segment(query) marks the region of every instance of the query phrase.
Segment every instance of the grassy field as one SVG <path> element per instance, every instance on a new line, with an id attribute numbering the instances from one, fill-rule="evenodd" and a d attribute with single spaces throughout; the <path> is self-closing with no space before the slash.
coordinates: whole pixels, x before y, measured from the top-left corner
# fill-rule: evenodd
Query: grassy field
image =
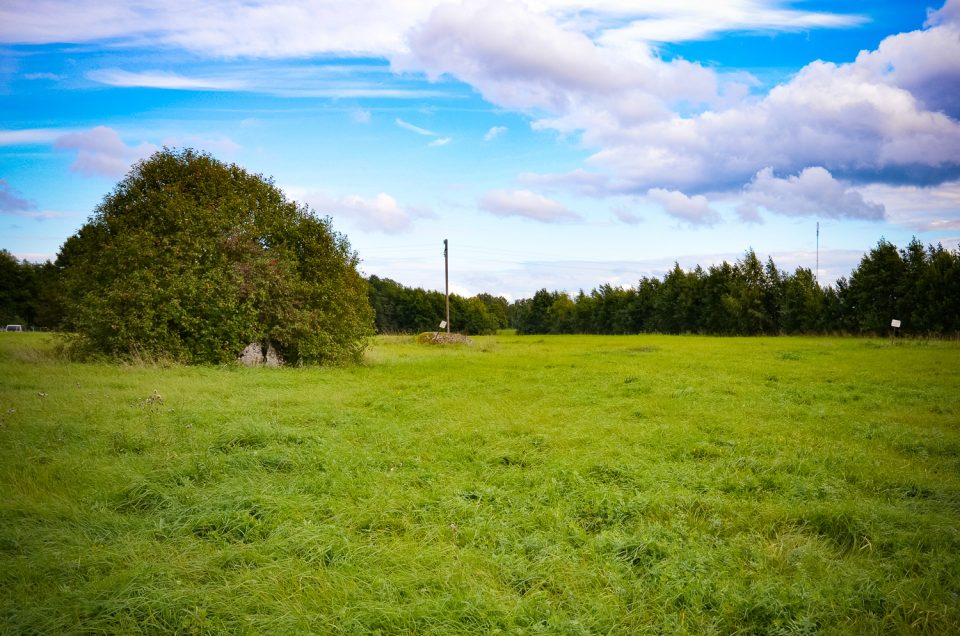
<path id="1" fill-rule="evenodd" d="M 58 362 L 44 335 L 0 333 L 0 633 L 418 633 L 587 633 L 793 634 L 958 633 L 960 623 L 960 343 L 817 338 L 581 337 L 491 337 L 462 348 L 419 347 L 409 337 L 376 340 L 364 365 L 352 368 L 257 369 L 118 366 Z"/>

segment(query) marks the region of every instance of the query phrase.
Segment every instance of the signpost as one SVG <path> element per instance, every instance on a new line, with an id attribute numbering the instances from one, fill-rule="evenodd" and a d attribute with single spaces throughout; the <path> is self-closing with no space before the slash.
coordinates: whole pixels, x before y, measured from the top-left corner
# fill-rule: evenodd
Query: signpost
<path id="1" fill-rule="evenodd" d="M 896 338 L 897 329 L 901 327 L 901 321 L 897 319 L 892 319 L 891 322 L 891 326 L 894 339 L 895 338 Z"/>

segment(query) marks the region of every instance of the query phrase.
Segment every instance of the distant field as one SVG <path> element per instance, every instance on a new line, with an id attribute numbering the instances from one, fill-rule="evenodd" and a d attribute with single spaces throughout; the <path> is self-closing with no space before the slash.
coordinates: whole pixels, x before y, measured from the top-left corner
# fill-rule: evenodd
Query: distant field
<path id="1" fill-rule="evenodd" d="M 0 334 L 0 633 L 418 633 L 591 633 L 790 634 L 958 633 L 960 627 L 960 343 L 816 338 L 588 337 L 495 336 L 458 349 L 419 346 L 402 337 L 377 340 L 362 367 L 335 369 L 168 368 L 59 362 L 42 334 Z"/>

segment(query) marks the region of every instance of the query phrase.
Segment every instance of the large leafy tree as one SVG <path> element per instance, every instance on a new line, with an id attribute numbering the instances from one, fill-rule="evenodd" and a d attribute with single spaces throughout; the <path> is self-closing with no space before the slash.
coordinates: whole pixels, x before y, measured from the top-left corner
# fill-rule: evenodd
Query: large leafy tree
<path id="1" fill-rule="evenodd" d="M 57 263 L 63 273 L 62 285 L 68 326 L 78 335 L 78 345 L 95 352 L 117 356 L 169 357 L 189 362 L 214 363 L 232 360 L 251 342 L 272 343 L 289 363 L 336 363 L 359 358 L 374 324 L 364 281 L 357 271 L 358 259 L 344 236 L 332 230 L 330 219 L 316 217 L 309 208 L 288 200 L 269 180 L 195 151 L 165 149 L 136 165 L 103 201 L 86 224 L 63 245 Z"/>

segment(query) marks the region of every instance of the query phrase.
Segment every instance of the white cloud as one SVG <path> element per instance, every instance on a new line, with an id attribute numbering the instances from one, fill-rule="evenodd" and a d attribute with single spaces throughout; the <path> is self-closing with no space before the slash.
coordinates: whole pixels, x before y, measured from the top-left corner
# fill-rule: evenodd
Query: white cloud
<path id="1" fill-rule="evenodd" d="M 844 28 L 860 25 L 868 20 L 864 16 L 846 15 L 788 9 L 757 0 L 727 0 L 721 3 L 665 2 L 650 2 L 635 6 L 631 13 L 638 16 L 626 25 L 606 30 L 600 40 L 604 44 L 639 41 L 644 42 L 678 42 L 707 39 L 728 31 L 779 32 L 803 31 L 818 28 Z"/>
<path id="2" fill-rule="evenodd" d="M 45 220 L 62 218 L 67 215 L 59 212 L 41 210 L 37 210 L 36 202 L 24 198 L 10 186 L 6 180 L 0 178 L 0 214 L 25 218 L 30 218 L 38 220 Z"/>
<path id="3" fill-rule="evenodd" d="M 44 128 L 40 129 L 0 130 L 0 146 L 11 146 L 41 144 L 47 144 L 52 142 L 65 133 L 64 129 L 55 129 Z"/>
<path id="4" fill-rule="evenodd" d="M 940 10 L 936 10 L 928 9 L 928 19 L 924 26 L 934 26 L 942 24 L 960 24 L 960 0 L 947 0 Z"/>
<path id="5" fill-rule="evenodd" d="M 352 120 L 356 123 L 365 124 L 370 123 L 372 119 L 372 115 L 370 111 L 362 109 L 354 109 L 350 114 Z"/>
<path id="6" fill-rule="evenodd" d="M 364 230 L 389 234 L 402 233 L 411 230 L 416 219 L 433 215 L 428 211 L 402 206 L 394 197 L 385 193 L 380 193 L 370 199 L 357 195 L 352 195 L 336 198 L 329 197 L 320 193 L 308 193 L 304 199 L 322 215 L 328 214 L 336 218 L 346 218 Z"/>
<path id="7" fill-rule="evenodd" d="M 621 222 L 630 225 L 635 225 L 640 223 L 643 219 L 633 211 L 623 206 L 617 206 L 612 210 L 616 218 Z"/>
<path id="8" fill-rule="evenodd" d="M 772 169 L 766 168 L 758 172 L 750 183 L 744 188 L 743 203 L 738 210 L 742 217 L 749 220 L 757 218 L 757 208 L 761 207 L 771 212 L 791 216 L 815 216 L 829 218 L 855 218 L 871 220 L 880 220 L 884 218 L 885 209 L 883 204 L 865 200 L 862 193 L 834 179 L 828 171 L 821 167 L 811 167 L 803 170 L 799 175 L 782 178 L 776 177 Z"/>
<path id="9" fill-rule="evenodd" d="M 666 190 L 659 188 L 651 188 L 647 193 L 647 198 L 658 204 L 671 216 L 692 225 L 712 225 L 720 221 L 720 216 L 709 204 L 708 200 L 703 195 L 688 196 L 682 192 Z"/>
<path id="10" fill-rule="evenodd" d="M 864 186 L 861 190 L 865 198 L 883 202 L 886 212 L 887 221 L 921 232 L 936 232 L 945 230 L 958 223 L 957 217 L 960 212 L 960 181 L 952 181 L 935 186 L 927 187 L 875 184 Z"/>
<path id="11" fill-rule="evenodd" d="M 489 129 L 485 134 L 483 140 L 487 142 L 491 141 L 504 134 L 508 131 L 507 127 L 501 126 L 494 126 Z"/>
<path id="12" fill-rule="evenodd" d="M 374 0 L 353 0 L 347 3 L 316 0 L 274 2 L 267 0 L 212 0 L 198 4 L 192 0 L 141 0 L 137 2 L 79 2 L 71 0 L 7 0 L 0 5 L 0 42 L 11 44 L 76 43 L 109 40 L 121 43 L 174 47 L 217 58 L 260 57 L 268 58 L 303 57 L 327 53 L 383 55 L 403 49 L 402 33 L 423 16 L 437 0 L 408 0 L 401 2 Z"/>
<path id="13" fill-rule="evenodd" d="M 585 33 L 563 27 L 547 14 L 530 11 L 523 4 L 486 2 L 469 2 L 456 5 L 439 5 L 428 19 L 411 30 L 408 36 L 409 54 L 393 56 L 394 69 L 422 71 L 432 78 L 451 75 L 476 87 L 486 99 L 498 105 L 521 110 L 544 110 L 557 113 L 595 112 L 597 104 L 626 118 L 663 117 L 667 112 L 659 99 L 707 101 L 716 97 L 717 85 L 713 72 L 685 61 L 664 63 L 650 51 L 641 59 L 613 53 L 597 45 Z"/>
<path id="14" fill-rule="evenodd" d="M 581 194 L 587 186 L 597 195 L 643 193 L 652 188 L 686 192 L 737 191 L 766 166 L 784 174 L 798 174 L 808 167 L 821 166 L 837 177 L 855 182 L 934 183 L 960 176 L 960 123 L 949 115 L 960 100 L 960 38 L 951 23 L 885 39 L 874 56 L 868 53 L 848 64 L 813 62 L 763 98 L 745 98 L 743 79 L 719 76 L 711 70 L 682 60 L 664 62 L 643 41 L 615 42 L 618 27 L 604 31 L 602 15 L 627 15 L 623 5 L 609 1 L 596 8 L 599 40 L 573 28 L 574 20 L 556 22 L 545 2 L 537 5 L 542 12 L 529 11 L 522 5 L 467 2 L 440 6 L 409 34 L 410 55 L 393 58 L 397 70 L 422 70 L 432 77 L 450 74 L 472 85 L 493 104 L 534 114 L 534 129 L 553 129 L 565 135 L 579 134 L 583 145 L 596 150 L 587 163 L 605 176 L 583 181 L 583 172 L 552 176 L 555 185 L 567 181 Z M 863 18 L 781 10 L 769 3 L 744 1 L 725 4 L 718 18 L 698 4 L 713 29 L 781 29 L 850 26 Z M 705 35 L 690 2 L 646 4 L 638 13 L 690 22 L 690 37 Z M 701 106 L 683 115 L 672 112 L 679 102 Z M 575 14 L 572 1 L 565 7 Z"/>
<path id="15" fill-rule="evenodd" d="M 377 98 L 408 99 L 448 96 L 444 91 L 425 89 L 419 86 L 384 86 L 386 76 L 391 73 L 387 64 L 351 65 L 320 64 L 305 65 L 273 63 L 267 66 L 231 61 L 222 61 L 213 68 L 202 67 L 193 77 L 170 71 L 152 71 L 132 72 L 120 69 L 101 69 L 88 72 L 85 77 L 96 82 L 117 87 L 132 88 L 136 87 L 175 90 L 244 91 L 287 97 L 354 98 Z"/>
<path id="16" fill-rule="evenodd" d="M 885 38 L 875 51 L 862 51 L 851 66 L 854 71 L 873 82 L 888 84 L 907 90 L 928 110 L 944 112 L 955 118 L 960 116 L 960 27 L 954 20 L 936 20 L 936 28 L 899 34 Z M 950 9 L 949 3 L 942 11 Z M 954 2 L 951 6 L 956 7 L 958 3 Z"/>
<path id="17" fill-rule="evenodd" d="M 400 118 L 396 118 L 395 121 L 396 125 L 400 127 L 420 135 L 425 136 L 434 137 L 438 136 L 438 133 L 412 124 Z"/>
<path id="18" fill-rule="evenodd" d="M 142 143 L 134 147 L 127 146 L 116 131 L 109 127 L 99 126 L 86 131 L 62 135 L 55 140 L 54 149 L 77 151 L 77 156 L 70 169 L 75 172 L 89 176 L 119 177 L 126 173 L 132 164 L 147 157 L 159 149 L 150 143 Z"/>
<path id="19" fill-rule="evenodd" d="M 606 173 L 594 172 L 589 172 L 578 168 L 566 174 L 538 174 L 526 172 L 519 175 L 517 180 L 522 184 L 552 191 L 560 189 L 572 191 L 583 196 L 601 197 L 616 189 L 611 184 L 610 176 Z"/>
<path id="20" fill-rule="evenodd" d="M 0 178 L 0 212 L 7 214 L 15 214 L 36 209 L 36 204 L 32 201 L 21 197 L 16 191 L 11 188 L 6 180 Z"/>
<path id="21" fill-rule="evenodd" d="M 478 203 L 480 208 L 494 215 L 503 217 L 516 216 L 547 223 L 576 220 L 580 217 L 560 203 L 538 194 L 524 190 L 492 190 L 483 195 Z"/>
<path id="22" fill-rule="evenodd" d="M 262 57 L 273 58 L 312 56 L 331 53 L 354 55 L 390 55 L 406 51 L 404 34 L 413 26 L 423 22 L 434 9 L 445 4 L 447 0 L 354 0 L 347 2 L 324 0 L 210 0 L 201 4 L 190 0 L 139 0 L 135 2 L 79 2 L 75 0 L 7 0 L 0 5 L 0 42 L 8 44 L 82 43 L 108 39 L 121 44 L 161 45 L 175 47 L 216 58 Z M 661 41 L 667 35 L 674 39 L 704 39 L 725 31 L 793 31 L 798 29 L 846 27 L 863 21 L 861 17 L 788 9 L 775 0 L 731 0 L 707 5 L 700 0 L 659 0 L 641 3 L 625 0 L 527 0 L 523 11 L 548 18 L 568 30 L 582 29 L 610 34 L 625 30 L 650 41 Z M 511 9 L 507 3 L 488 4 L 492 11 Z"/>
<path id="23" fill-rule="evenodd" d="M 444 137 L 431 141 L 427 146 L 434 147 L 441 147 L 449 144 L 453 139 L 449 137 Z"/>
<path id="24" fill-rule="evenodd" d="M 39 80 L 58 81 L 63 79 L 63 76 L 57 74 L 46 72 L 39 72 L 37 73 L 28 73 L 23 75 L 23 78 L 29 80 Z"/>
<path id="25" fill-rule="evenodd" d="M 124 87 L 139 87 L 178 90 L 243 90 L 247 85 L 243 82 L 231 79 L 222 79 L 187 77 L 177 73 L 164 71 L 153 71 L 131 72 L 118 69 L 102 69 L 88 72 L 86 76 L 93 81 L 111 86 Z"/>
<path id="26" fill-rule="evenodd" d="M 960 1 L 951 0 L 928 16 L 927 29 L 891 36 L 849 64 L 813 63 L 763 97 L 747 95 L 750 78 L 730 77 L 682 59 L 664 61 L 651 42 L 704 39 L 735 31 L 772 32 L 848 27 L 863 23 L 861 16 L 793 9 L 776 0 L 736 0 L 708 5 L 699 0 L 529 0 L 522 2 L 415 0 L 400 3 L 383 0 L 275 2 L 263 0 L 141 0 L 135 3 L 90 3 L 61 0 L 9 0 L 0 5 L 0 43 L 95 42 L 176 47 L 213 59 L 298 58 L 328 54 L 389 58 L 392 71 L 424 72 L 432 79 L 450 75 L 470 84 L 494 105 L 530 113 L 538 130 L 551 129 L 572 137 L 594 151 L 587 168 L 564 175 L 525 176 L 522 182 L 565 186 L 594 197 L 620 193 L 644 194 L 653 188 L 675 193 L 738 192 L 766 167 L 782 175 L 801 175 L 806 168 L 821 167 L 840 182 L 930 185 L 960 178 L 960 34 Z M 291 65 L 274 71 L 279 77 L 245 77 L 240 67 L 223 74 L 198 71 L 197 77 L 157 71 L 132 73 L 116 69 L 93 71 L 90 77 L 116 85 L 236 90 L 246 87 L 277 94 L 330 97 L 423 97 L 423 90 L 360 80 L 334 82 L 315 67 Z M 441 143 L 446 137 L 397 118 L 397 124 Z M 109 155 L 85 163 L 90 171 L 111 171 Z"/>

